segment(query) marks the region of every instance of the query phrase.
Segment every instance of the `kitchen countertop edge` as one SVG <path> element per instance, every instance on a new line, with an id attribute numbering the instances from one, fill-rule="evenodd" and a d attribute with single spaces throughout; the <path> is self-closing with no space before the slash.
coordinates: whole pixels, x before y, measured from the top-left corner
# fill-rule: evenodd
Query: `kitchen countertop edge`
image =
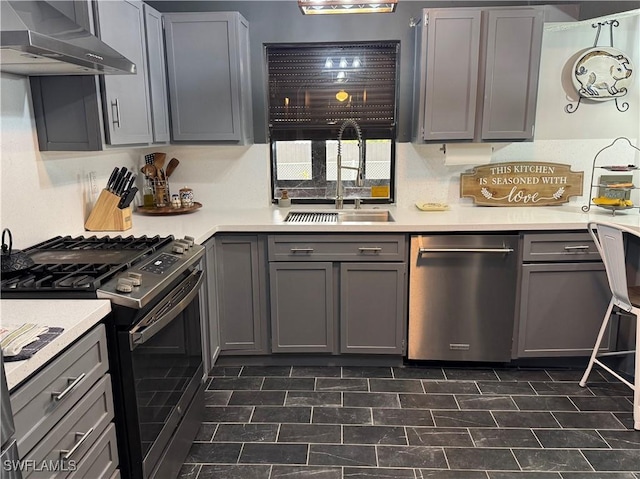
<path id="1" fill-rule="evenodd" d="M 585 230 L 589 221 L 597 220 L 618 223 L 640 231 L 640 215 L 636 209 L 613 216 L 609 211 L 592 209 L 585 213 L 577 206 L 529 207 L 481 207 L 470 205 L 452 205 L 448 211 L 423 212 L 414 207 L 402 207 L 393 205 L 376 207 L 362 207 L 366 210 L 389 210 L 394 220 L 390 222 L 368 222 L 331 224 L 295 223 L 284 222 L 289 211 L 337 211 L 326 205 L 295 205 L 289 208 L 270 206 L 261 208 L 231 209 L 218 209 L 205 206 L 192 214 L 158 217 L 133 214 L 133 229 L 116 234 L 137 235 L 172 235 L 178 238 L 191 235 L 200 244 L 219 233 L 326 233 L 393 233 L 408 234 L 517 231 L 540 231 Z M 117 232 L 103 232 L 111 236 Z"/>
<path id="2" fill-rule="evenodd" d="M 3 322 L 8 323 L 30 322 L 55 327 L 63 327 L 64 331 L 30 358 L 26 360 L 11 362 L 5 362 L 5 367 L 8 387 L 10 392 L 16 389 L 25 381 L 98 323 L 111 312 L 110 300 L 23 300 L 11 299 L 9 300 L 0 300 L 0 307 Z"/>

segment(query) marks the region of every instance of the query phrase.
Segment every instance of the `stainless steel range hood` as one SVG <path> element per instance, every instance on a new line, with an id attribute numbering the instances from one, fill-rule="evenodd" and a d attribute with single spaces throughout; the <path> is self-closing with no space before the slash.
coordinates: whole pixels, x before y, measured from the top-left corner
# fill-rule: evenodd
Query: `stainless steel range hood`
<path id="1" fill-rule="evenodd" d="M 0 71 L 26 75 L 82 75 L 105 74 L 136 74 L 136 65 L 76 23 L 45 1 L 17 0 L 0 0 Z"/>

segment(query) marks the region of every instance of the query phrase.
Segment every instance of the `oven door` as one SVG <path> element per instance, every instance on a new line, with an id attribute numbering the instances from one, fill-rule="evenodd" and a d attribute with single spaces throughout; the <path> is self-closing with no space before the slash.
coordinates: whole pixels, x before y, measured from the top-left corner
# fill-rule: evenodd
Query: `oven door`
<path id="1" fill-rule="evenodd" d="M 194 270 L 166 294 L 159 295 L 161 299 L 128 330 L 119 332 L 120 358 L 125 363 L 129 363 L 132 377 L 121 385 L 125 400 L 125 409 L 127 437 L 133 461 L 132 468 L 139 470 L 141 460 L 143 479 L 154 475 L 161 463 L 174 454 L 167 454 L 166 450 L 184 428 L 181 424 L 188 413 L 198 390 L 203 387 L 200 304 L 200 290 L 203 280 L 203 271 Z M 181 462 L 184 458 L 175 458 Z"/>

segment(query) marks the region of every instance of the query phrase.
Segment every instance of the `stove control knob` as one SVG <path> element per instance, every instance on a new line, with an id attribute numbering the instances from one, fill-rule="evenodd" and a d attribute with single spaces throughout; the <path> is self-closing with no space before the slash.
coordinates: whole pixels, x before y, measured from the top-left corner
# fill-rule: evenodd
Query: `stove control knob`
<path id="1" fill-rule="evenodd" d="M 122 293 L 129 293 L 133 291 L 133 282 L 126 278 L 119 278 L 116 287 L 116 291 Z"/>
<path id="2" fill-rule="evenodd" d="M 180 240 L 189 244 L 190 247 L 194 245 L 195 244 L 195 240 L 193 237 L 189 236 L 185 236 L 183 240 Z"/>
<path id="3" fill-rule="evenodd" d="M 176 240 L 175 243 L 176 244 L 180 246 L 186 251 L 193 245 L 191 243 L 190 245 L 187 241 L 183 240 Z"/>
<path id="4" fill-rule="evenodd" d="M 185 250 L 183 246 L 179 244 L 174 244 L 172 247 L 172 252 L 178 254 L 183 254 Z"/>
<path id="5" fill-rule="evenodd" d="M 142 284 L 142 274 L 139 273 L 129 272 L 127 278 L 131 282 L 133 286 L 141 286 Z"/>

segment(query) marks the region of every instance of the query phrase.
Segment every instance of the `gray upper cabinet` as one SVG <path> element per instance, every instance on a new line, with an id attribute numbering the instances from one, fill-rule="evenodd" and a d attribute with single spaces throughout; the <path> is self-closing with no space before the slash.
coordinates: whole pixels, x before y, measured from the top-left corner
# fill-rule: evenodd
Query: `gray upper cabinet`
<path id="1" fill-rule="evenodd" d="M 106 2 L 74 1 L 75 18 L 94 19 L 92 30 L 103 40 L 136 64 L 137 73 L 133 75 L 80 76 L 30 77 L 34 112 L 40 151 L 93 151 L 107 149 L 111 146 L 150 145 L 154 140 L 152 128 L 147 56 L 147 41 L 142 2 L 133 0 L 115 0 Z M 163 51 L 162 43 L 150 46 L 151 51 Z M 149 43 L 159 40 L 158 34 L 149 33 Z M 154 112 L 154 125 L 161 109 L 156 105 Z M 157 60 L 154 56 L 153 67 Z"/>
<path id="2" fill-rule="evenodd" d="M 487 11 L 488 36 L 487 41 L 483 115 L 482 116 L 482 140 L 533 139 L 535 114 L 544 17 L 543 9 L 505 9 Z"/>
<path id="3" fill-rule="evenodd" d="M 98 21 L 98 33 L 100 38 L 136 64 L 137 68 L 137 75 L 107 75 L 102 78 L 104 88 L 102 97 L 106 123 L 105 128 L 108 144 L 115 145 L 144 144 L 152 142 L 152 131 L 149 107 L 149 93 L 147 77 L 146 44 L 143 15 L 143 3 L 138 1 L 122 0 L 118 1 L 95 2 Z"/>
<path id="4" fill-rule="evenodd" d="M 515 7 L 501 9 L 485 8 L 427 9 L 423 11 L 423 19 L 415 66 L 415 142 L 468 140 L 479 141 L 532 139 L 533 135 L 544 12 L 542 8 L 530 7 L 524 8 Z"/>
<path id="5" fill-rule="evenodd" d="M 427 48 L 424 57 L 420 58 L 424 71 L 421 89 L 422 118 L 424 126 L 423 139 L 428 140 L 473 139 L 474 135 L 480 42 L 481 10 L 451 10 L 426 11 L 423 15 L 423 45 Z"/>
<path id="6" fill-rule="evenodd" d="M 248 23 L 238 12 L 213 12 L 209 13 L 177 13 L 164 15 L 171 122 L 172 140 L 178 142 L 210 142 L 214 141 L 248 143 L 252 142 L 252 118 L 249 61 L 249 42 Z"/>
<path id="7" fill-rule="evenodd" d="M 166 76 L 166 67 L 163 36 L 162 15 L 145 3 L 144 9 L 147 55 L 148 65 L 151 114 L 153 143 L 168 143 L 170 139 L 169 124 L 168 98 Z"/>

